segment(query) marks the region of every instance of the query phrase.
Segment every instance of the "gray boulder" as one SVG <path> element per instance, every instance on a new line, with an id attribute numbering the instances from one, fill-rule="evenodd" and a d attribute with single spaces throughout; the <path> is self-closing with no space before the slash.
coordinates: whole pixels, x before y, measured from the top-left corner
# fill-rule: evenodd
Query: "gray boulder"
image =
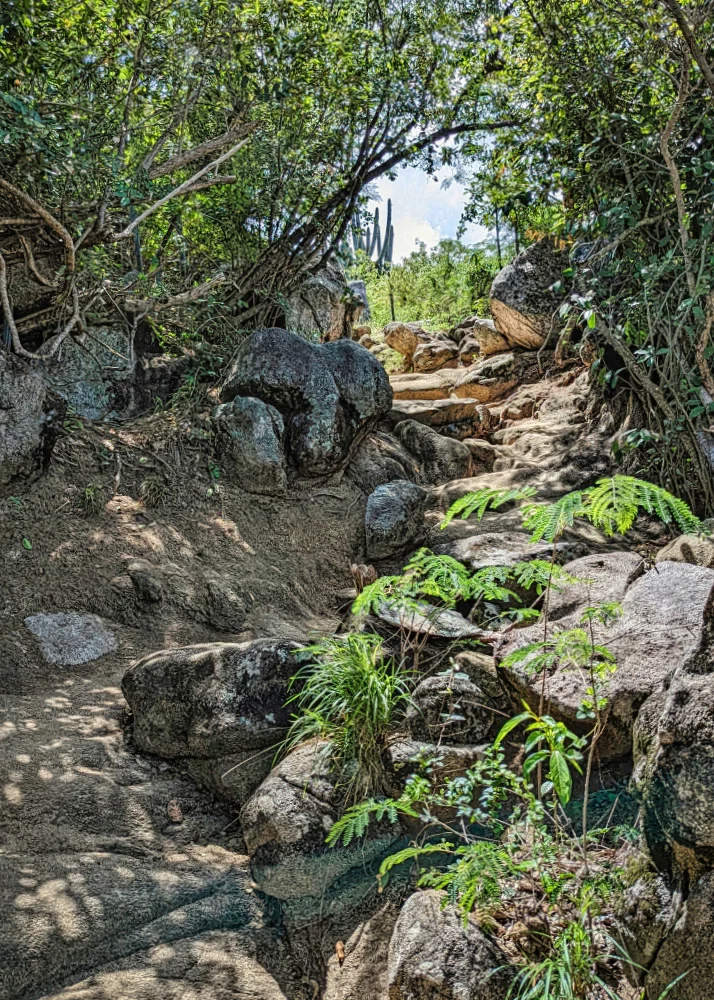
<path id="1" fill-rule="evenodd" d="M 569 262 L 567 251 L 559 250 L 551 239 L 542 239 L 525 249 L 509 264 L 499 272 L 492 284 L 490 295 L 490 307 L 496 329 L 512 347 L 518 346 L 530 349 L 540 348 L 551 332 L 559 326 L 558 310 L 564 298 L 563 293 L 553 290 L 552 286 L 563 279 L 563 273 Z"/>
<path id="2" fill-rule="evenodd" d="M 289 681 L 296 669 L 292 656 L 293 644 L 282 640 L 263 639 L 244 643 L 213 643 L 159 651 L 138 661 L 127 670 L 122 681 L 122 690 L 133 714 L 133 740 L 138 750 L 181 763 L 198 780 L 233 801 L 244 802 L 269 771 L 274 747 L 283 736 L 289 723 L 290 710 L 285 707 Z"/>
<path id="3" fill-rule="evenodd" d="M 686 898 L 675 911 L 673 925 L 668 928 L 645 978 L 645 1000 L 660 1000 L 669 985 L 682 976 L 670 995 L 677 1000 L 711 1000 L 714 977 L 714 873 L 708 872 L 694 877 Z M 666 908 L 659 920 L 669 916 Z"/>
<path id="4" fill-rule="evenodd" d="M 428 494 L 422 487 L 405 480 L 396 480 L 380 486 L 369 496 L 365 513 L 365 538 L 367 559 L 382 559 L 396 554 L 417 542 L 424 534 L 424 513 Z"/>
<path id="5" fill-rule="evenodd" d="M 641 705 L 669 679 L 677 667 L 694 672 L 709 669 L 710 657 L 708 646 L 712 604 L 714 600 L 714 570 L 682 563 L 663 562 L 642 576 L 640 558 L 634 553 L 608 553 L 584 558 L 565 565 L 567 570 L 584 581 L 580 586 L 566 588 L 551 602 L 551 622 L 559 629 L 576 627 L 584 608 L 605 601 L 619 601 L 624 615 L 606 628 L 595 626 L 595 641 L 608 647 L 616 657 L 617 667 L 604 692 L 607 702 L 607 726 L 597 748 L 601 759 L 623 758 L 631 752 L 633 726 Z M 546 695 L 551 712 L 577 731 L 582 726 L 576 716 L 587 685 L 580 673 L 566 667 L 557 667 L 546 680 Z M 519 695 L 537 705 L 541 680 L 530 675 L 526 662 L 504 671 Z M 511 650 L 542 637 L 542 625 L 516 630 L 498 653 L 500 660 Z"/>
<path id="6" fill-rule="evenodd" d="M 634 750 L 635 765 L 633 782 L 642 799 L 646 818 L 645 830 L 653 855 L 659 858 L 663 850 L 670 856 L 682 849 L 695 851 L 701 861 L 705 856 L 714 862 L 714 673 L 687 673 L 686 668 L 679 671 L 666 690 L 654 694 L 640 710 L 635 727 Z M 714 670 L 714 655 L 709 651 L 708 670 Z"/>
<path id="7" fill-rule="evenodd" d="M 362 281 L 348 282 L 339 266 L 328 264 L 305 278 L 299 288 L 288 297 L 285 310 L 286 328 L 304 336 L 316 336 L 321 339 L 337 339 L 344 336 L 349 336 L 352 324 L 360 320 L 369 318 L 366 287 Z"/>
<path id="8" fill-rule="evenodd" d="M 229 478 L 248 492 L 273 495 L 285 494 L 287 486 L 286 464 L 283 446 L 284 426 L 282 415 L 272 406 L 252 397 L 236 397 L 232 402 L 219 405 L 214 409 L 213 416 L 218 451 Z"/>
<path id="9" fill-rule="evenodd" d="M 66 408 L 64 401 L 48 389 L 39 372 L 30 368 L 24 361 L 6 351 L 0 351 L 0 491 L 18 479 L 33 477 L 45 469 L 62 426 Z"/>
<path id="10" fill-rule="evenodd" d="M 347 879 L 354 869 L 363 891 L 375 888 L 374 873 L 367 867 L 381 857 L 401 834 L 399 826 L 386 825 L 372 830 L 366 838 L 356 839 L 350 845 L 332 849 L 325 844 L 327 834 L 340 812 L 341 801 L 334 784 L 329 743 L 312 742 L 298 747 L 276 766 L 241 809 L 240 820 L 255 880 L 263 893 L 283 901 L 284 912 L 308 918 L 317 914 L 327 916 L 332 904 L 348 906 L 349 900 L 340 901 L 332 886 Z"/>
<path id="11" fill-rule="evenodd" d="M 496 721 L 495 706 L 490 707 L 488 694 L 463 673 L 457 670 L 451 670 L 423 679 L 414 690 L 406 717 L 409 731 L 415 739 L 439 743 L 476 745 L 487 741 Z"/>
<path id="12" fill-rule="evenodd" d="M 72 611 L 55 613 L 37 613 L 29 616 L 23 621 L 26 626 L 38 640 L 43 657 L 50 664 L 61 666 L 75 666 L 91 662 L 116 649 L 117 645 L 116 636 L 97 615 Z"/>
<path id="13" fill-rule="evenodd" d="M 393 437 L 385 433 L 376 431 L 369 434 L 359 445 L 352 456 L 345 475 L 368 495 L 382 485 L 397 480 L 419 481 L 419 470 L 413 456 Z"/>
<path id="14" fill-rule="evenodd" d="M 390 348 L 403 356 L 407 367 L 411 368 L 415 352 L 421 344 L 429 343 L 432 339 L 431 335 L 424 330 L 419 323 L 407 323 L 399 321 L 394 321 L 387 324 L 383 330 L 384 341 Z"/>
<path id="15" fill-rule="evenodd" d="M 507 957 L 472 919 L 464 927 L 461 914 L 454 906 L 442 907 L 443 894 L 429 890 L 416 892 L 405 903 L 398 918 L 389 947 L 388 968 L 389 1000 L 504 1000 L 513 978 Z"/>
<path id="16" fill-rule="evenodd" d="M 392 392 L 385 369 L 372 354 L 354 341 L 343 339 L 321 345 L 310 343 L 296 335 L 277 328 L 259 330 L 248 338 L 236 354 L 222 388 L 221 399 L 228 403 L 238 396 L 254 397 L 276 408 L 284 418 L 287 459 L 299 473 L 306 476 L 320 476 L 331 473 L 345 464 L 355 446 L 391 409 Z"/>
<path id="17" fill-rule="evenodd" d="M 636 870 L 644 869 L 637 879 L 624 889 L 615 900 L 616 940 L 630 961 L 623 966 L 627 976 L 634 986 L 642 986 L 646 972 L 652 963 L 662 942 L 675 920 L 678 907 L 681 903 L 681 894 L 671 885 L 671 879 L 654 871 L 646 858 L 638 858 Z"/>
<path id="18" fill-rule="evenodd" d="M 714 537 L 702 535 L 680 535 L 661 549 L 658 553 L 656 559 L 657 564 L 665 561 L 684 562 L 714 569 Z"/>
<path id="19" fill-rule="evenodd" d="M 472 470 L 472 455 L 468 446 L 457 440 L 445 437 L 429 426 L 414 420 L 406 420 L 396 424 L 393 434 L 414 457 L 419 469 L 419 482 L 435 485 L 469 476 Z"/>
<path id="20" fill-rule="evenodd" d="M 388 978 L 387 965 L 389 944 L 399 912 L 394 902 L 387 902 L 372 917 L 360 924 L 344 944 L 344 958 L 334 954 L 327 963 L 327 978 L 323 1000 L 388 1000 Z"/>

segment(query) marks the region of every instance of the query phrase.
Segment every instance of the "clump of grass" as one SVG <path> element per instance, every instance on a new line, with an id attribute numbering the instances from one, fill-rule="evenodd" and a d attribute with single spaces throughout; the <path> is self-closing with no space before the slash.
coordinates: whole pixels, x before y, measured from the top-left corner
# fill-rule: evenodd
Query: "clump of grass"
<path id="1" fill-rule="evenodd" d="M 98 486 L 93 483 L 89 483 L 82 492 L 81 499 L 81 505 L 84 512 L 87 516 L 97 515 L 103 506 L 101 492 Z"/>
<path id="2" fill-rule="evenodd" d="M 385 655 L 381 637 L 368 633 L 352 633 L 331 637 L 301 650 L 299 656 L 309 657 L 311 662 L 303 666 L 292 679 L 291 686 L 300 688 L 288 701 L 298 708 L 285 743 L 288 750 L 303 742 L 318 738 L 328 740 L 345 801 L 356 802 L 364 796 L 384 793 L 387 773 L 385 759 L 389 736 L 407 701 L 408 693 L 406 679 L 394 659 Z"/>
<path id="3" fill-rule="evenodd" d="M 140 484 L 140 495 L 141 499 L 146 506 L 150 508 L 155 508 L 161 506 L 166 500 L 168 492 L 168 488 L 165 482 L 157 475 L 150 475 Z"/>

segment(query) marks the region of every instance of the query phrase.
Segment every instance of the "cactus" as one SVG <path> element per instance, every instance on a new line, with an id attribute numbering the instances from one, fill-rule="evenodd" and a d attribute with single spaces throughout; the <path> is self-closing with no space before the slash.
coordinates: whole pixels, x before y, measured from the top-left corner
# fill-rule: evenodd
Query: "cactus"
<path id="1" fill-rule="evenodd" d="M 352 247 L 350 247 L 346 237 L 341 246 L 341 253 L 345 260 L 353 262 L 358 252 L 363 252 L 370 260 L 374 260 L 380 275 L 391 266 L 393 258 L 394 230 L 392 222 L 392 201 L 388 198 L 387 211 L 383 239 L 380 223 L 379 208 L 375 208 L 373 226 L 362 230 L 357 215 L 352 219 L 350 230 Z"/>

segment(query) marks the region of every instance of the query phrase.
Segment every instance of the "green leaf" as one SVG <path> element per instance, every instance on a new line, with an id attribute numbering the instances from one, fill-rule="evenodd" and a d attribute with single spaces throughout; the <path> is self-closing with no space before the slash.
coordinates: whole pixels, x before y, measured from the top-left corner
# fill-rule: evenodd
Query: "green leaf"
<path id="1" fill-rule="evenodd" d="M 33 546 L 32 542 L 26 537 L 22 537 L 22 546 L 27 550 L 32 550 Z"/>
<path id="2" fill-rule="evenodd" d="M 506 736 L 520 725 L 532 719 L 532 713 L 529 711 L 521 714 L 510 719 L 503 725 L 494 742 L 494 747 L 499 746 Z"/>
<path id="3" fill-rule="evenodd" d="M 549 770 L 549 776 L 556 794 L 564 807 L 570 800 L 572 788 L 572 781 L 568 764 L 562 752 L 558 750 L 554 750 L 550 755 Z"/>

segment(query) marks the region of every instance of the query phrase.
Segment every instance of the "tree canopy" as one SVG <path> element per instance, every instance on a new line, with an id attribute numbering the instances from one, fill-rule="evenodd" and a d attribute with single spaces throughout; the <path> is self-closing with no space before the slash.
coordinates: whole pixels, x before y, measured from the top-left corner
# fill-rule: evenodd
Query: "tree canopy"
<path id="1" fill-rule="evenodd" d="M 0 13 L 0 291 L 5 343 L 18 353 L 49 353 L 97 318 L 132 323 L 148 315 L 164 334 L 230 342 L 244 329 L 279 318 L 287 294 L 341 247 L 352 223 L 368 225 L 368 185 L 408 162 L 432 171 L 449 162 L 470 189 L 466 216 L 494 228 L 499 256 L 545 234 L 556 237 L 579 254 L 578 279 L 564 309 L 599 354 L 600 375 L 609 391 L 632 399 L 620 448 L 634 451 L 642 472 L 712 501 L 710 420 L 714 409 L 710 335 L 714 321 L 712 230 L 714 72 L 711 65 L 714 5 L 704 0 L 252 0 L 7 0 Z M 442 247 L 426 269 L 419 253 L 404 266 L 414 284 L 455 258 Z M 459 292 L 427 306 L 441 323 L 464 301 Z"/>

